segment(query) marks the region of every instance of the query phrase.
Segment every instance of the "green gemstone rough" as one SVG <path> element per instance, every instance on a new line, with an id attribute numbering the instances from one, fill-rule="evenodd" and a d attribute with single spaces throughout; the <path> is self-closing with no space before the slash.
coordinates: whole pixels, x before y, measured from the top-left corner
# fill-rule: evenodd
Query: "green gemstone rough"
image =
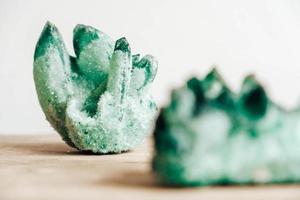
<path id="1" fill-rule="evenodd" d="M 240 92 L 236 93 L 231 91 L 215 68 L 203 79 L 193 78 L 187 81 L 185 85 L 178 89 L 173 90 L 171 94 L 170 103 L 162 109 L 157 119 L 154 133 L 155 147 L 155 153 L 152 164 L 154 172 L 163 184 L 182 186 L 228 184 L 255 184 L 300 182 L 300 114 L 299 109 L 288 111 L 271 101 L 262 85 L 257 81 L 253 75 L 247 76 L 244 80 Z"/>
<path id="2" fill-rule="evenodd" d="M 147 55 L 142 58 L 138 55 L 132 55 L 129 44 L 125 38 L 115 41 L 104 33 L 92 27 L 83 25 L 77 25 L 74 30 L 73 43 L 76 57 L 69 55 L 58 29 L 52 23 L 47 22 L 42 32 L 35 49 L 33 76 L 39 101 L 48 121 L 61 136 L 65 142 L 71 146 L 83 151 L 91 151 L 95 153 L 118 153 L 130 150 L 142 142 L 149 133 L 157 112 L 157 107 L 148 91 L 157 71 L 157 61 L 153 56 Z"/>

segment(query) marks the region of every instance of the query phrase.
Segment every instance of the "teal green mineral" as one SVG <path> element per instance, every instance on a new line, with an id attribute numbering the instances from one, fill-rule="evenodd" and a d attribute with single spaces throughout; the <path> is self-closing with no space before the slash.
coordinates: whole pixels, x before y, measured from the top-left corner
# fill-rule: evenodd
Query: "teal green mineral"
<path id="1" fill-rule="evenodd" d="M 233 93 L 214 68 L 204 79 L 192 78 L 182 87 L 173 91 L 168 105 L 162 109 L 157 120 L 154 136 L 155 142 L 155 154 L 153 160 L 153 170 L 163 184 L 182 186 L 225 184 L 254 184 L 300 182 L 300 113 L 299 109 L 288 111 L 280 107 L 270 100 L 266 92 L 253 75 L 246 77 L 239 93 Z"/>
<path id="2" fill-rule="evenodd" d="M 157 62 L 150 54 L 141 58 L 137 55 L 132 55 L 129 44 L 125 38 L 115 41 L 104 33 L 90 26 L 78 25 L 74 28 L 73 43 L 76 56 L 69 56 L 61 36 L 56 27 L 48 22 L 43 29 L 34 54 L 34 79 L 39 101 L 48 121 L 61 136 L 65 142 L 71 146 L 83 151 L 91 151 L 95 153 L 118 153 L 130 150 L 142 142 L 151 130 L 152 124 L 157 111 L 156 105 L 148 93 L 148 89 L 156 74 L 157 68 Z"/>

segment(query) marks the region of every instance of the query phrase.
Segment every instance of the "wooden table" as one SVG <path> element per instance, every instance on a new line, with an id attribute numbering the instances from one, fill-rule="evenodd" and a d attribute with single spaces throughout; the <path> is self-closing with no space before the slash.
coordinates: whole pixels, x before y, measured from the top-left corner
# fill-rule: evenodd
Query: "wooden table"
<path id="1" fill-rule="evenodd" d="M 88 200 L 99 199 L 107 200 L 111 199 L 124 200 L 130 199 L 149 200 L 161 199 L 170 200 L 203 199 L 207 200 L 211 199 L 222 200 L 232 199 L 243 200 L 250 200 L 259 199 L 264 200 L 291 199 L 300 200 L 300 185 L 253 186 L 223 187 L 177 188 L 173 188 L 161 187 L 155 180 L 150 170 L 150 164 L 152 152 L 151 144 L 150 140 L 132 152 L 116 155 L 97 155 L 83 154 L 65 145 L 57 135 L 51 136 L 0 136 L 0 200 L 13 199 L 19 199 L 38 200 L 47 199 L 51 200 L 58 199 L 84 199 Z"/>

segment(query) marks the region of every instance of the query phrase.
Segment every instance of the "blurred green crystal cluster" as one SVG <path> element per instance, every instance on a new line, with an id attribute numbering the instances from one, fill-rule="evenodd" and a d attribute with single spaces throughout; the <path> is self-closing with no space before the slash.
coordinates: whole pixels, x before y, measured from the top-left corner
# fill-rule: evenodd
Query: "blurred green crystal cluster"
<path id="1" fill-rule="evenodd" d="M 263 88 L 252 75 L 246 77 L 238 94 L 233 93 L 228 87 L 217 71 L 213 69 L 204 79 L 192 78 L 181 88 L 172 91 L 170 103 L 162 109 L 156 123 L 154 136 L 155 140 L 155 155 L 153 161 L 153 168 L 162 183 L 185 186 L 194 185 L 225 184 L 270 183 L 296 182 L 300 180 L 300 110 L 287 111 L 272 102 Z"/>
<path id="2" fill-rule="evenodd" d="M 74 30 L 73 43 L 76 57 L 70 56 L 67 51 L 61 36 L 55 26 L 48 22 L 45 26 L 36 47 L 34 58 L 34 79 L 40 104 L 49 122 L 60 134 L 65 142 L 71 146 L 84 151 L 91 151 L 97 153 L 117 153 L 132 149 L 148 135 L 158 108 L 148 93 L 149 84 L 154 80 L 157 69 L 157 62 L 152 56 L 147 55 L 142 58 L 138 55 L 132 55 L 129 45 L 125 38 L 114 41 L 106 34 L 92 27 L 83 25 L 77 25 Z"/>

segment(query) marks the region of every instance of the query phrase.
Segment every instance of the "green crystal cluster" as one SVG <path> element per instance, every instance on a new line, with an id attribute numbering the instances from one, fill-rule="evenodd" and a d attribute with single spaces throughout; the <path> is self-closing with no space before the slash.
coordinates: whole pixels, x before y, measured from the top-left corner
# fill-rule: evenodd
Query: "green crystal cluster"
<path id="1" fill-rule="evenodd" d="M 67 51 L 61 36 L 56 27 L 48 22 L 44 28 L 37 44 L 34 56 L 34 79 L 39 101 L 47 119 L 62 137 L 65 142 L 71 146 L 83 151 L 91 151 L 95 153 L 118 153 L 132 149 L 148 135 L 157 111 L 156 105 L 148 93 L 149 84 L 153 81 L 157 71 L 157 62 L 152 56 L 147 55 L 142 58 L 138 55 L 132 55 L 128 42 L 124 37 L 115 41 L 104 33 L 90 26 L 78 25 L 74 28 L 73 43 L 76 57 L 70 56 Z"/>
<path id="2" fill-rule="evenodd" d="M 181 88 L 172 91 L 170 103 L 162 109 L 157 120 L 154 136 L 155 142 L 155 154 L 153 160 L 153 169 L 162 183 L 181 186 L 221 184 L 247 184 L 300 182 L 300 110 L 287 111 L 271 101 L 263 87 L 257 81 L 253 75 L 248 76 L 244 79 L 241 89 L 238 94 L 232 92 L 214 68 L 204 79 L 192 78 Z"/>

